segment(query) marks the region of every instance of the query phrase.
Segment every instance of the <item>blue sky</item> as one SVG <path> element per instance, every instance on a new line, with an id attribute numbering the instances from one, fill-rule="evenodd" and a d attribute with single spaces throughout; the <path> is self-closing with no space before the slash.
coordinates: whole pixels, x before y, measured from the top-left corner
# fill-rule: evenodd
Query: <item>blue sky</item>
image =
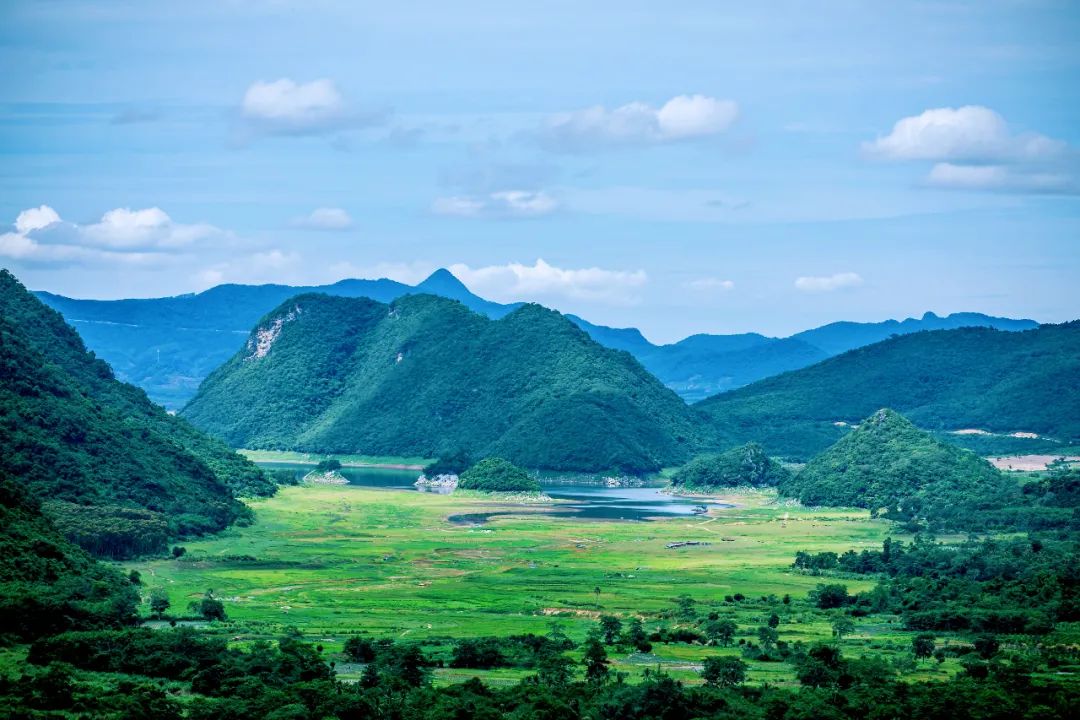
<path id="1" fill-rule="evenodd" d="M 8 1 L 0 10 L 0 259 L 29 286 L 79 297 L 159 296 L 200 290 L 220 282 L 322 283 L 348 277 L 388 277 L 414 283 L 439 266 L 451 267 L 475 292 L 495 300 L 536 300 L 604 324 L 639 326 L 650 339 L 667 342 L 695 332 L 757 331 L 780 335 L 839 319 L 870 320 L 966 310 L 1060 322 L 1080 315 L 1080 6 L 1071 2 L 717 2 L 377 3 L 233 0 L 222 2 Z"/>

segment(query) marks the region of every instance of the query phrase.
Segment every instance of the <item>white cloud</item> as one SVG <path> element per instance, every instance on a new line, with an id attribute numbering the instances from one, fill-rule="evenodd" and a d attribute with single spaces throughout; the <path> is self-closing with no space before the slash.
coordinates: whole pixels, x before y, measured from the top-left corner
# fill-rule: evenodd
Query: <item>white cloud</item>
<path id="1" fill-rule="evenodd" d="M 556 114 L 549 118 L 540 133 L 541 142 L 547 148 L 556 151 L 579 152 L 605 147 L 662 143 L 711 136 L 727 130 L 738 116 L 738 105 L 734 101 L 717 99 L 701 95 L 681 95 L 673 98 L 658 108 L 643 102 L 632 102 L 610 110 L 600 105 L 576 111 Z"/>
<path id="2" fill-rule="evenodd" d="M 0 256 L 31 263 L 72 264 L 99 262 L 145 264 L 164 260 L 168 254 L 207 240 L 228 237 L 228 233 L 208 224 L 175 224 L 165 212 L 156 207 L 138 210 L 119 208 L 106 212 L 99 222 L 83 225 L 64 221 L 55 210 L 47 205 L 22 211 L 15 221 L 15 232 L 0 235 Z"/>
<path id="3" fill-rule="evenodd" d="M 294 135 L 317 134 L 330 132 L 356 125 L 373 124 L 382 117 L 377 114 L 356 114 L 348 111 L 344 98 L 333 81 L 328 79 L 320 79 L 305 83 L 298 83 L 286 77 L 272 82 L 256 81 L 245 92 L 241 108 L 243 117 L 256 129 L 270 134 Z"/>
<path id="4" fill-rule="evenodd" d="M 853 272 L 835 273 L 830 276 L 805 276 L 797 278 L 794 284 L 797 289 L 806 292 L 826 292 L 861 286 L 864 282 L 861 276 Z"/>
<path id="5" fill-rule="evenodd" d="M 1067 149 L 1066 143 L 1035 133 L 1012 134 L 1003 116 L 990 109 L 982 106 L 965 106 L 958 108 L 944 108 L 930 109 L 916 116 L 905 117 L 896 122 L 890 134 L 863 144 L 864 150 L 872 156 L 893 160 L 959 161 L 976 163 L 993 162 L 1021 162 L 1051 159 L 1061 156 Z"/>
<path id="6" fill-rule="evenodd" d="M 899 120 L 888 135 L 862 145 L 867 156 L 894 161 L 931 161 L 935 163 L 925 179 L 926 184 L 934 187 L 969 190 L 1032 193 L 1076 193 L 1080 187 L 1075 179 L 1076 154 L 1067 143 L 1036 133 L 1014 133 L 1001 115 L 984 106 L 966 106 L 958 108 L 936 108 Z"/>
<path id="7" fill-rule="evenodd" d="M 295 219 L 293 223 L 295 226 L 318 230 L 327 230 L 336 231 L 349 229 L 352 225 L 352 219 L 345 209 L 337 208 L 316 208 L 309 215 Z"/>
<path id="8" fill-rule="evenodd" d="M 705 277 L 687 281 L 684 286 L 692 290 L 704 292 L 717 291 L 730 291 L 734 289 L 735 285 L 734 281 L 712 277 Z"/>
<path id="9" fill-rule="evenodd" d="M 560 206 L 557 200 L 543 191 L 505 190 L 478 196 L 454 196 L 437 198 L 432 204 L 431 210 L 434 214 L 470 218 L 488 217 L 501 218 L 522 218 L 543 216 L 553 212 Z"/>
<path id="10" fill-rule="evenodd" d="M 646 284 L 647 276 L 644 270 L 624 271 L 598 268 L 566 269 L 551 265 L 539 258 L 533 266 L 517 263 L 473 268 L 464 264 L 451 265 L 448 269 L 472 290 L 485 297 L 506 301 L 552 297 L 595 301 L 614 304 L 628 304 L 636 301 L 638 290 Z"/>
<path id="11" fill-rule="evenodd" d="M 54 209 L 46 205 L 42 205 L 36 208 L 30 208 L 19 213 L 15 222 L 15 227 L 17 232 L 23 234 L 44 228 L 52 224 L 60 222 L 61 218 Z"/>
<path id="12" fill-rule="evenodd" d="M 937 163 L 931 169 L 926 179 L 927 184 L 938 187 L 965 190 L 986 190 L 1058 193 L 1074 193 L 1080 190 L 1074 180 L 1064 173 L 1027 170 L 1001 165 L 965 165 L 949 163 Z"/>

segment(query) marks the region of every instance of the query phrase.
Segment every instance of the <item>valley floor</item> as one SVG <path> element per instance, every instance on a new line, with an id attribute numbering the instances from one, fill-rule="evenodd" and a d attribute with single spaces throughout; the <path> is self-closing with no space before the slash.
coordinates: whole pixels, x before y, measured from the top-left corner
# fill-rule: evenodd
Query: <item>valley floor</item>
<path id="1" fill-rule="evenodd" d="M 295 627 L 338 661 L 341 676 L 358 676 L 361 668 L 344 664 L 338 654 L 345 639 L 353 634 L 416 640 L 436 649 L 447 638 L 548 632 L 554 620 L 575 640 L 581 640 L 600 614 L 642 617 L 648 632 L 661 623 L 675 628 L 675 598 L 685 593 L 695 599 L 699 615 L 714 611 L 739 623 L 738 638 L 752 639 L 774 610 L 781 616 L 780 638 L 789 643 L 830 638 L 829 616 L 805 603 L 806 593 L 822 582 L 838 582 L 795 572 L 791 565 L 796 552 L 877 548 L 894 527 L 859 510 L 810 509 L 778 503 L 773 493 L 752 493 L 724 499 L 737 507 L 713 510 L 709 517 L 670 518 L 648 522 L 588 521 L 546 516 L 542 507 L 521 508 L 520 515 L 502 516 L 480 527 L 454 524 L 447 517 L 506 508 L 486 499 L 351 486 L 284 487 L 276 497 L 249 502 L 258 516 L 254 525 L 186 545 L 187 552 L 180 560 L 160 559 L 127 563 L 142 574 L 145 587 L 165 587 L 177 615 L 209 589 L 224 600 L 229 622 L 213 626 L 239 644 Z M 727 648 L 655 643 L 652 654 L 614 655 L 614 667 L 638 677 L 643 668 L 661 665 L 679 679 L 697 683 L 697 670 L 704 656 L 740 653 L 737 645 Z M 897 619 L 880 615 L 857 619 L 855 632 L 841 640 L 845 654 L 910 658 L 911 634 L 901 630 Z M 478 676 L 496 683 L 514 681 L 530 671 L 438 669 L 436 681 L 450 682 Z M 750 682 L 793 683 L 790 664 L 751 662 Z M 928 662 L 906 671 L 917 678 L 945 677 L 959 668 L 951 658 L 943 665 Z M 873 585 L 863 578 L 841 579 L 853 593 Z M 665 546 L 685 540 L 703 543 L 670 549 Z M 740 602 L 724 601 L 740 592 L 746 599 Z"/>

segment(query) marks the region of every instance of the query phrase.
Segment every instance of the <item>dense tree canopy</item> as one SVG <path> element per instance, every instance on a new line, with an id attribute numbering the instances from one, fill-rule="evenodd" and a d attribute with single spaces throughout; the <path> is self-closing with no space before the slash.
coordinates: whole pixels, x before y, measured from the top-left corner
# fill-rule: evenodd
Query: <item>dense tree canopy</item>
<path id="1" fill-rule="evenodd" d="M 756 443 L 750 443 L 721 453 L 701 455 L 694 458 L 676 471 L 672 478 L 672 485 L 688 489 L 744 486 L 767 487 L 774 487 L 789 478 L 791 473 L 765 453 L 764 449 Z"/>
<path id="2" fill-rule="evenodd" d="M 484 458 L 461 474 L 457 487 L 463 490 L 476 490 L 488 492 L 538 492 L 540 488 L 539 482 L 526 471 L 501 458 Z"/>

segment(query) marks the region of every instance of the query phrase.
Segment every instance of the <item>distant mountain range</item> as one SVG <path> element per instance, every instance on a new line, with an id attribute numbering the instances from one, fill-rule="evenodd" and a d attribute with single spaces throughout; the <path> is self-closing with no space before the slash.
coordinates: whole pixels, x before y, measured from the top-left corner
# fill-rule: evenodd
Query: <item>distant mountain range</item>
<path id="1" fill-rule="evenodd" d="M 181 414 L 195 425 L 235 446 L 334 454 L 349 453 L 438 457 L 463 454 L 471 457 L 498 456 L 527 467 L 577 471 L 647 472 L 681 462 L 705 446 L 711 430 L 701 416 L 627 354 L 601 346 L 561 314 L 534 304 L 522 305 L 496 321 L 443 297 L 407 294 L 388 305 L 369 299 L 307 294 L 290 298 L 258 323 L 238 352 L 210 375 Z"/>
<path id="2" fill-rule="evenodd" d="M 522 305 L 491 302 L 472 293 L 450 271 L 440 269 L 415 287 L 390 280 L 345 280 L 327 286 L 221 285 L 197 294 L 163 298 L 108 301 L 73 299 L 41 291 L 37 297 L 60 313 L 79 330 L 88 347 L 112 365 L 119 378 L 142 387 L 152 399 L 172 409 L 179 409 L 193 396 L 202 380 L 237 351 L 254 325 L 268 312 L 291 296 L 313 292 L 346 297 L 365 297 L 385 303 L 408 294 L 426 293 L 456 300 L 472 310 L 498 320 Z M 600 326 L 573 315 L 566 316 L 602 345 L 631 353 L 666 385 L 691 402 L 777 374 L 811 365 L 835 354 L 882 340 L 896 334 L 979 325 L 1006 330 L 1023 330 L 1038 326 L 1034 321 L 999 318 L 973 313 L 958 313 L 943 318 L 928 312 L 922 318 L 874 323 L 838 322 L 784 338 L 772 338 L 754 333 L 730 335 L 695 335 L 668 346 L 651 344 L 637 329 Z"/>
<path id="3" fill-rule="evenodd" d="M 1017 332 L 1005 332 L 990 328 L 962 328 L 902 335 L 844 353 L 806 368 L 773 377 L 708 399 L 693 406 L 710 416 L 729 444 L 758 440 L 772 453 L 804 461 L 829 446 L 878 408 L 889 407 L 901 412 L 921 428 L 940 432 L 963 430 L 980 439 L 979 431 L 1003 434 L 1005 442 L 1035 444 L 1027 435 L 1048 436 L 1059 448 L 1080 439 L 1080 321 Z M 963 434 L 947 438 L 965 444 Z M 983 451 L 997 452 L 984 443 Z"/>

